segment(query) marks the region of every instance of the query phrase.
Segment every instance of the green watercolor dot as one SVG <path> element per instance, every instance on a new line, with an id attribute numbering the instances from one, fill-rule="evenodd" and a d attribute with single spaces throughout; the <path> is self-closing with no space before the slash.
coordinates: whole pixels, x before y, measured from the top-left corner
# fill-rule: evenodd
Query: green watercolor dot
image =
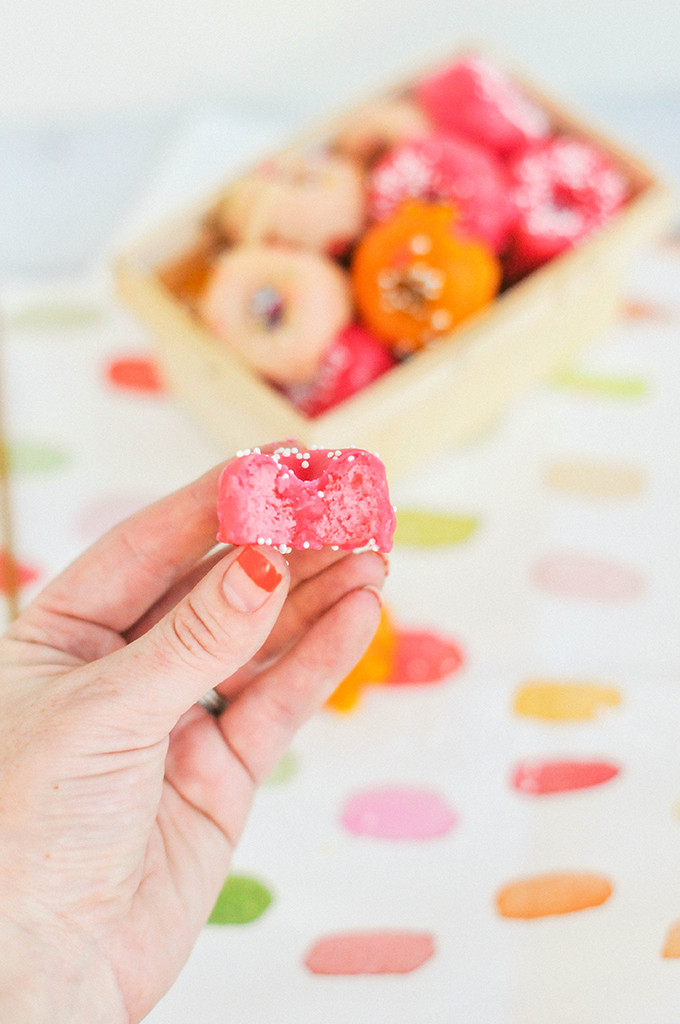
<path id="1" fill-rule="evenodd" d="M 279 785 L 288 781 L 297 773 L 299 766 L 297 756 L 291 751 L 287 751 L 280 760 L 275 768 L 264 781 L 264 785 Z"/>
<path id="2" fill-rule="evenodd" d="M 67 330 L 84 328 L 97 324 L 102 320 L 103 314 L 102 308 L 85 303 L 50 302 L 43 302 L 25 306 L 11 315 L 8 321 L 8 326 L 13 329 L 31 331 Z"/>
<path id="3" fill-rule="evenodd" d="M 221 925 L 250 923 L 260 917 L 272 902 L 272 896 L 270 892 L 262 883 L 251 877 L 239 875 L 230 875 L 227 879 L 217 900 L 207 924 L 217 924 Z"/>
<path id="4" fill-rule="evenodd" d="M 395 534 L 395 543 L 406 546 L 425 547 L 432 547 L 454 545 L 465 541 L 474 534 L 479 525 L 479 518 L 471 516 L 434 512 L 413 508 L 404 508 L 397 511 L 397 528 Z"/>
<path id="5" fill-rule="evenodd" d="M 46 472 L 60 469 L 69 463 L 69 458 L 66 453 L 52 445 L 46 443 L 34 441 L 20 441 L 9 444 L 8 448 L 9 464 L 10 471 L 21 473 L 33 473 Z"/>
<path id="6" fill-rule="evenodd" d="M 571 369 L 560 372 L 552 378 L 552 385 L 564 389 L 599 395 L 610 398 L 635 399 L 643 396 L 648 390 L 647 382 L 640 378 L 617 376 L 593 375 Z"/>

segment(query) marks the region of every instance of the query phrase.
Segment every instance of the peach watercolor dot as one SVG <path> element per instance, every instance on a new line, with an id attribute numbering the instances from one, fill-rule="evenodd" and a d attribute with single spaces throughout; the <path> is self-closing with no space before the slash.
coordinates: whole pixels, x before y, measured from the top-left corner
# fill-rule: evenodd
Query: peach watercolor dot
<path id="1" fill-rule="evenodd" d="M 423 965 L 435 952 L 434 936 L 426 932 L 404 931 L 361 931 L 326 936 L 317 940 L 305 957 L 304 963 L 312 973 L 322 975 L 402 974 L 411 972 Z"/>
<path id="2" fill-rule="evenodd" d="M 624 464 L 618 464 L 582 459 L 564 459 L 554 461 L 546 467 L 544 477 L 546 485 L 553 490 L 588 499 L 619 500 L 631 498 L 639 494 L 644 487 L 644 472 L 636 466 Z"/>
<path id="3" fill-rule="evenodd" d="M 527 877 L 509 883 L 500 890 L 496 897 L 496 906 L 500 915 L 504 918 L 529 920 L 542 917 L 572 913 L 599 906 L 609 899 L 613 891 L 612 883 L 604 876 L 588 872 L 557 872 Z"/>
<path id="4" fill-rule="evenodd" d="M 451 831 L 458 819 L 444 799 L 435 792 L 427 789 L 394 786 L 368 789 L 349 797 L 342 810 L 341 821 L 346 830 L 355 835 L 395 841 L 426 840 L 440 837 Z"/>
<path id="5" fill-rule="evenodd" d="M 555 553 L 541 558 L 533 566 L 531 577 L 536 586 L 554 596 L 604 603 L 618 603 L 633 600 L 641 595 L 644 585 L 643 577 L 636 569 L 604 559 L 577 553 Z"/>

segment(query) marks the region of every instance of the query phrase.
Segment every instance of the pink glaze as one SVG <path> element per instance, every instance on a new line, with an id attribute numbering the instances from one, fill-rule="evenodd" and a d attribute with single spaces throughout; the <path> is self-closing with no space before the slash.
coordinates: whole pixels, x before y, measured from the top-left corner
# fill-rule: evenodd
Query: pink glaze
<path id="1" fill-rule="evenodd" d="M 409 973 L 423 965 L 434 953 L 434 939 L 429 933 L 408 931 L 365 931 L 331 935 L 318 939 L 305 958 L 305 965 L 313 974 L 328 975 L 395 974 Z"/>
<path id="2" fill-rule="evenodd" d="M 503 71 L 479 56 L 470 56 L 429 76 L 416 88 L 416 99 L 434 123 L 445 130 L 460 133 L 502 156 L 521 150 L 547 136 L 550 130 L 549 116 Z"/>
<path id="3" fill-rule="evenodd" d="M 217 506 L 219 525 L 217 539 L 225 543 L 271 545 L 285 551 L 292 549 L 319 549 L 327 545 L 349 550 L 366 547 L 383 552 L 391 550 L 396 521 L 395 511 L 390 502 L 384 465 L 377 456 L 360 449 L 300 449 L 294 448 L 279 448 L 274 454 L 264 454 L 257 449 L 242 453 L 226 465 L 220 477 Z"/>
<path id="4" fill-rule="evenodd" d="M 367 790 L 356 794 L 346 803 L 341 816 L 342 824 L 352 834 L 388 840 L 425 840 L 439 837 L 448 833 L 456 823 L 456 816 L 443 799 L 437 793 L 424 789 L 393 786 Z"/>
<path id="5" fill-rule="evenodd" d="M 498 253 L 504 249 L 514 222 L 515 212 L 505 174 L 494 156 L 469 140 L 442 134 L 431 134 L 417 139 L 409 140 L 389 150 L 373 169 L 368 181 L 368 196 L 369 214 L 375 221 L 387 220 L 405 200 L 413 199 L 450 204 L 456 212 L 454 229 L 467 236 L 483 241 Z"/>
<path id="6" fill-rule="evenodd" d="M 395 359 L 388 348 L 361 325 L 353 323 L 342 330 L 326 349 L 314 378 L 309 382 L 290 387 L 285 392 L 292 404 L 308 417 L 313 418 L 336 406 L 365 387 L 395 365 Z"/>

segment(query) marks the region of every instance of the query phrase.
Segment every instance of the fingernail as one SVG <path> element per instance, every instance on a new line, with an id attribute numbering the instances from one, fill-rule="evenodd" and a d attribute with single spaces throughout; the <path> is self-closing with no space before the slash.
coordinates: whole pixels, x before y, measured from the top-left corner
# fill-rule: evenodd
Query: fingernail
<path id="1" fill-rule="evenodd" d="M 382 595 L 379 589 L 372 585 L 366 585 L 360 589 L 370 592 L 374 594 L 381 608 L 382 608 L 384 603 Z"/>
<path id="2" fill-rule="evenodd" d="M 276 588 L 283 577 L 266 555 L 256 548 L 247 546 L 229 566 L 223 580 L 223 590 L 228 603 L 238 611 L 251 612 L 261 607 L 267 598 Z"/>

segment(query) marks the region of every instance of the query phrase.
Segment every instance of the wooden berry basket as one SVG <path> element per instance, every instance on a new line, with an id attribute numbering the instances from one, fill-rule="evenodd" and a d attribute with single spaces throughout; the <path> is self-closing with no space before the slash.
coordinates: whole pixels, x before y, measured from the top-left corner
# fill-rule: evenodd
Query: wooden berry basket
<path id="1" fill-rule="evenodd" d="M 306 443 L 329 447 L 357 446 L 379 453 L 394 481 L 428 458 L 475 436 L 495 420 L 521 392 L 558 370 L 604 331 L 618 316 L 627 267 L 633 254 L 662 230 L 671 215 L 670 190 L 644 162 L 593 128 L 503 62 L 494 57 L 551 116 L 556 127 L 571 132 L 598 146 L 623 170 L 631 186 L 631 199 L 605 227 L 574 249 L 558 257 L 501 294 L 481 312 L 335 408 L 312 420 L 300 414 L 286 399 L 252 371 L 162 284 L 157 271 L 195 243 L 205 217 L 220 197 L 214 195 L 165 224 L 116 260 L 115 273 L 119 295 L 149 327 L 168 385 L 223 446 L 226 453 L 275 439 L 298 438 Z M 294 140 L 286 150 L 328 140 L 361 113 L 363 103 Z M 371 97 L 367 104 L 398 94 L 435 67 L 427 67 Z M 452 62 L 455 53 L 436 66 Z"/>

